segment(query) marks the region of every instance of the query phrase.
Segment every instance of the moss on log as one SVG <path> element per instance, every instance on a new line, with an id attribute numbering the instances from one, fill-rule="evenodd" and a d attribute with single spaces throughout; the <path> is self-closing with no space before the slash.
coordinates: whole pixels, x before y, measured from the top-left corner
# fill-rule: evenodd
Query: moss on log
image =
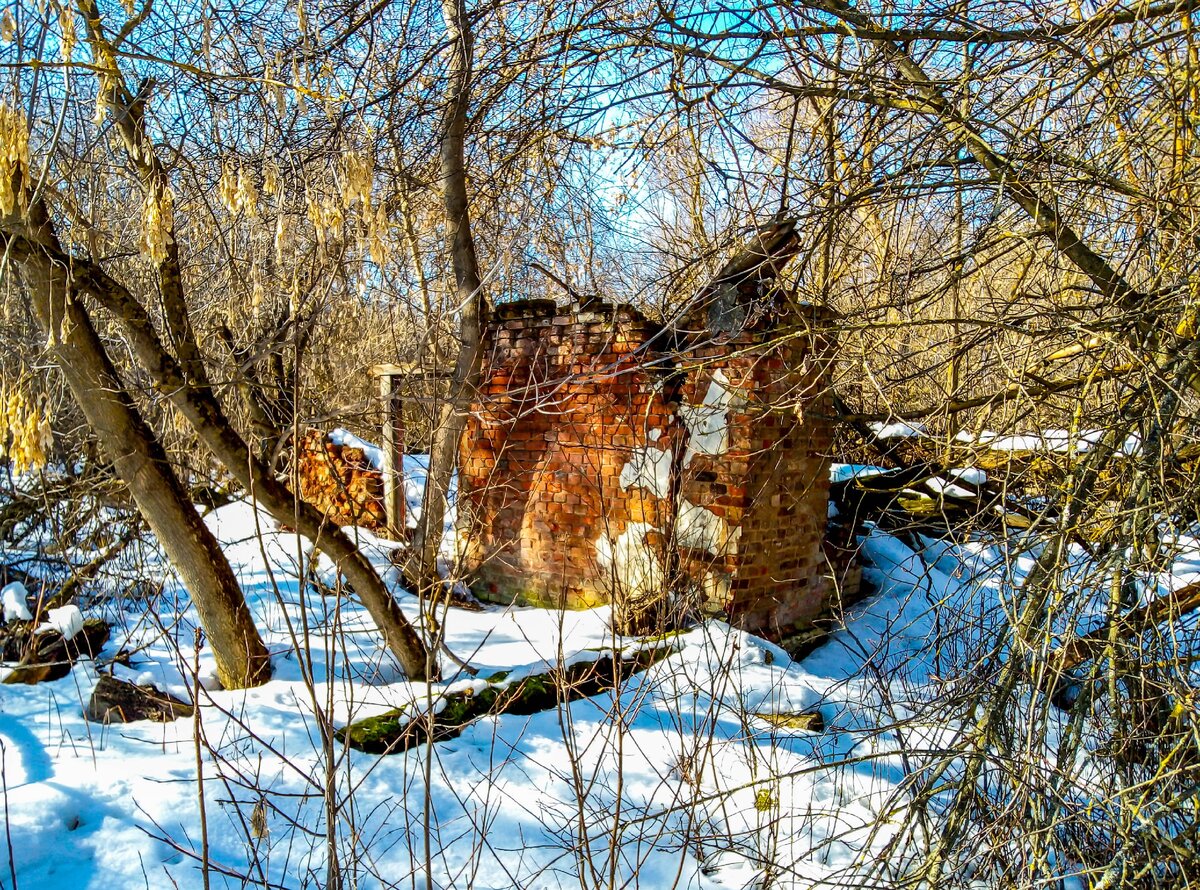
<path id="1" fill-rule="evenodd" d="M 660 645 L 623 655 L 619 652 L 604 655 L 594 660 L 556 667 L 547 672 L 510 680 L 511 672 L 501 671 L 487 678 L 485 688 L 437 696 L 433 707 L 442 706 L 432 717 L 427 713 L 416 714 L 404 707 L 351 723 L 335 732 L 337 738 L 352 748 L 372 754 L 398 753 L 431 741 L 438 742 L 458 737 L 472 722 L 489 715 L 529 715 L 555 708 L 560 704 L 592 696 L 618 687 L 632 676 L 677 651 L 673 645 Z"/>

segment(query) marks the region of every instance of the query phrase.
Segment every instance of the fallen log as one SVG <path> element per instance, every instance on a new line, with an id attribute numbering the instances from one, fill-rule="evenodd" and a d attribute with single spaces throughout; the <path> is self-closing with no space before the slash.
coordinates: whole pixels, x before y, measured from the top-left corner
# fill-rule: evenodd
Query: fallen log
<path id="1" fill-rule="evenodd" d="M 1135 637 L 1152 627 L 1167 621 L 1176 619 L 1200 608 L 1200 583 L 1193 583 L 1154 599 L 1122 615 L 1118 616 L 1096 629 L 1073 639 L 1053 653 L 1060 661 L 1060 670 L 1070 670 L 1101 654 L 1113 638 L 1123 640 Z"/>
<path id="2" fill-rule="evenodd" d="M 529 715 L 554 708 L 561 704 L 593 696 L 618 687 L 632 676 L 677 651 L 671 644 L 640 649 L 621 658 L 620 653 L 603 655 L 592 661 L 580 662 L 522 678 L 512 678 L 507 670 L 488 677 L 485 688 L 441 695 L 434 702 L 435 714 L 415 713 L 403 707 L 352 723 L 335 731 L 335 737 L 351 748 L 373 754 L 398 753 L 427 743 L 444 741 L 457 737 L 471 724 L 484 716 L 504 714 Z"/>
<path id="3" fill-rule="evenodd" d="M 156 722 L 166 722 L 193 715 L 193 707 L 151 685 L 140 685 L 105 674 L 100 676 L 87 705 L 84 714 L 87 720 L 104 724 L 133 722 L 139 720 L 150 720 Z"/>
<path id="4" fill-rule="evenodd" d="M 93 618 L 84 621 L 81 629 L 68 639 L 60 630 L 35 631 L 32 621 L 21 627 L 5 626 L 8 632 L 3 641 L 4 660 L 18 660 L 18 665 L 3 680 L 4 684 L 32 684 L 59 679 L 69 674 L 73 663 L 80 657 L 96 658 L 102 650 L 110 635 L 110 628 L 103 620 Z"/>

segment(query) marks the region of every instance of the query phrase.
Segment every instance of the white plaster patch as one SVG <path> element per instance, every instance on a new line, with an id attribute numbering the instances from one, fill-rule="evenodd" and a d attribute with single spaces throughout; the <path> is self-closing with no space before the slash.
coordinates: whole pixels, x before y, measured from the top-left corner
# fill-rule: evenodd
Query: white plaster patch
<path id="1" fill-rule="evenodd" d="M 660 498 L 669 496 L 670 486 L 671 452 L 650 446 L 634 449 L 630 461 L 623 466 L 620 476 L 621 489 L 625 490 L 633 486 L 640 487 Z"/>
<path id="2" fill-rule="evenodd" d="M 646 522 L 630 522 L 615 541 L 602 534 L 596 543 L 597 558 L 601 566 L 612 571 L 614 579 L 625 594 L 634 597 L 659 593 L 664 589 L 665 572 L 657 554 L 646 541 L 647 533 L 658 530 Z"/>
<path id="3" fill-rule="evenodd" d="M 719 369 L 715 371 L 701 405 L 681 405 L 678 412 L 690 431 L 683 464 L 689 465 L 695 454 L 720 455 L 728 451 L 728 410 L 741 404 L 743 398 L 734 391 L 730 390 L 728 378 Z"/>
<path id="4" fill-rule="evenodd" d="M 740 537 L 740 526 L 731 531 L 727 522 L 711 510 L 694 504 L 684 499 L 679 506 L 676 518 L 676 539 L 680 546 L 691 549 L 704 550 L 715 555 L 721 554 Z"/>

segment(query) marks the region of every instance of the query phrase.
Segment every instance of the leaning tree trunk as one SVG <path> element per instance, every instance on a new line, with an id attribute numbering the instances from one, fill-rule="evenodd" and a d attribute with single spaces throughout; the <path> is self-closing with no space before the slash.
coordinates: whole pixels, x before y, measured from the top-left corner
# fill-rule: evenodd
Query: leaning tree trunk
<path id="1" fill-rule="evenodd" d="M 385 641 L 412 680 L 436 679 L 437 671 L 420 637 L 408 622 L 375 568 L 343 531 L 329 524 L 321 513 L 296 497 L 278 480 L 265 460 L 255 455 L 228 419 L 206 378 L 201 351 L 189 318 L 174 230 L 167 235 L 165 254 L 158 264 L 166 330 L 177 354 L 168 353 L 144 308 L 121 283 L 114 279 L 97 263 L 63 257 L 64 264 L 71 263 L 76 287 L 93 297 L 119 321 L 133 351 L 158 390 L 179 410 L 208 449 L 276 520 L 291 525 L 323 549 L 341 571 L 384 635 Z M 89 42 L 106 70 L 99 80 L 103 95 L 114 112 L 117 128 L 148 190 L 165 186 L 166 175 L 144 126 L 144 104 L 127 88 L 118 67 L 115 47 L 105 38 L 102 21 L 93 2 L 86 2 Z"/>
<path id="2" fill-rule="evenodd" d="M 17 224 L 30 234 L 21 240 L 21 249 L 14 249 L 7 218 L 0 239 L 21 271 L 40 325 L 50 338 L 53 353 L 78 405 L 98 438 L 104 453 L 128 488 L 138 508 L 157 537 L 188 590 L 214 654 L 220 681 L 227 689 L 258 685 L 270 678 L 270 657 L 253 623 L 237 580 L 215 537 L 200 518 L 168 462 L 167 455 L 126 392 L 84 307 L 73 298 L 68 266 L 51 258 L 64 256 L 41 204 L 35 204 L 28 219 Z"/>
<path id="3" fill-rule="evenodd" d="M 432 442 L 422 512 L 416 532 L 413 552 L 416 565 L 409 565 L 409 574 L 423 586 L 437 583 L 437 558 L 442 535 L 449 487 L 456 464 L 459 445 L 478 382 L 482 358 L 482 330 L 487 307 L 471 228 L 464 148 L 472 69 L 473 42 L 464 0 L 443 0 L 442 8 L 449 48 L 446 119 L 440 148 L 441 176 L 448 246 L 455 278 L 455 302 L 461 309 L 458 352 L 447 402 L 442 407 Z"/>
<path id="4" fill-rule="evenodd" d="M 371 564 L 344 532 L 328 523 L 322 513 L 296 497 L 276 478 L 266 463 L 258 458 L 233 427 L 209 389 L 190 383 L 178 361 L 165 350 L 147 313 L 127 289 L 93 262 L 69 257 L 60 250 L 32 243 L 27 237 L 5 233 L 2 237 L 12 256 L 22 263 L 31 254 L 53 258 L 56 268 L 66 268 L 69 263 L 75 288 L 97 300 L 121 325 L 131 349 L 158 391 L 178 409 L 208 449 L 273 517 L 292 526 L 321 547 L 341 571 L 383 633 L 386 642 L 412 680 L 436 679 L 436 666 L 429 663 L 424 645 Z"/>

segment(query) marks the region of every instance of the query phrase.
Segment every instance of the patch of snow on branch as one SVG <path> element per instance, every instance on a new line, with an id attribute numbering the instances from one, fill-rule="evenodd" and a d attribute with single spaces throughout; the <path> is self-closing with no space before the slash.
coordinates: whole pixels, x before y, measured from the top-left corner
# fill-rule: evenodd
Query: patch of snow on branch
<path id="1" fill-rule="evenodd" d="M 891 423 L 874 422 L 869 425 L 877 439 L 911 438 L 926 436 L 927 432 L 924 424 L 913 424 L 903 421 L 896 421 Z"/>
<path id="2" fill-rule="evenodd" d="M 0 601 L 3 607 L 3 618 L 5 622 L 15 620 L 29 621 L 33 619 L 27 607 L 28 591 L 21 582 L 12 582 L 0 590 Z"/>
<path id="3" fill-rule="evenodd" d="M 977 486 L 985 484 L 988 480 L 987 472 L 974 467 L 966 467 L 964 468 L 954 468 L 949 471 L 951 475 L 957 480 L 968 484 Z"/>
<path id="4" fill-rule="evenodd" d="M 933 477 L 925 481 L 926 486 L 936 493 L 952 497 L 961 498 L 972 498 L 976 497 L 976 493 L 956 485 L 942 477 Z"/>

